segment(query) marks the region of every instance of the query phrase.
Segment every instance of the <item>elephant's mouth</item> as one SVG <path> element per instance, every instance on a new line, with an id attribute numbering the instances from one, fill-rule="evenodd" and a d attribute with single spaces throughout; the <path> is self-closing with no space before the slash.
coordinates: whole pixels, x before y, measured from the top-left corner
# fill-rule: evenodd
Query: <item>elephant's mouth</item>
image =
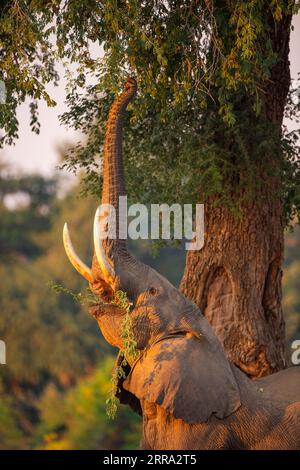
<path id="1" fill-rule="evenodd" d="M 96 319 L 103 315 L 108 313 L 111 308 L 117 306 L 114 302 L 114 293 L 111 287 L 106 284 L 104 288 L 102 281 L 100 286 L 93 286 L 93 290 L 94 298 L 89 302 L 88 307 L 89 314 Z"/>
<path id="2" fill-rule="evenodd" d="M 123 317 L 126 313 L 126 310 L 121 308 L 118 306 L 112 303 L 104 302 L 95 302 L 89 304 L 89 309 L 88 309 L 90 316 L 91 316 L 97 320 L 104 316 L 110 315 L 115 316 Z"/>
<path id="3" fill-rule="evenodd" d="M 110 303 L 102 302 L 93 302 L 95 303 L 90 303 L 89 306 L 88 310 L 90 315 L 94 318 L 97 319 L 103 315 L 106 314 L 108 310 L 111 305 Z"/>

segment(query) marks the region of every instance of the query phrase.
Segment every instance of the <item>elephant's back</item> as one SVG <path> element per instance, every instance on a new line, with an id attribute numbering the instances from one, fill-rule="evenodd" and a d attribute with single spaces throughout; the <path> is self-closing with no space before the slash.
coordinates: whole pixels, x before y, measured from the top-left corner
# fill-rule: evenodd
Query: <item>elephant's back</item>
<path id="1" fill-rule="evenodd" d="M 273 401 L 279 402 L 285 406 L 298 402 L 300 402 L 300 367 L 291 367 L 281 371 L 263 378 L 257 379 L 254 382 L 257 386 L 263 396 Z"/>

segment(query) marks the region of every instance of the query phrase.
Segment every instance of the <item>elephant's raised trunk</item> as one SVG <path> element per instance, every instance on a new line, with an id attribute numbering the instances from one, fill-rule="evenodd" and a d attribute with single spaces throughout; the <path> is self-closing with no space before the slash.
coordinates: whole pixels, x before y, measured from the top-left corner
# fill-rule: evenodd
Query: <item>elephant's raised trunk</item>
<path id="1" fill-rule="evenodd" d="M 123 122 L 124 114 L 128 104 L 133 98 L 137 89 L 136 81 L 130 77 L 126 82 L 123 91 L 115 100 L 110 110 L 107 123 L 104 147 L 103 170 L 103 187 L 101 204 L 96 213 L 94 225 L 94 236 L 95 254 L 91 271 L 79 258 L 76 254 L 73 248 L 67 226 L 65 224 L 64 233 L 64 243 L 67 255 L 75 268 L 92 284 L 99 278 L 104 280 L 108 284 L 113 287 L 116 278 L 115 269 L 115 261 L 118 259 L 131 259 L 127 249 L 126 237 L 120 237 L 120 196 L 125 196 L 125 187 L 124 172 L 122 156 L 122 140 Z M 109 208 L 113 209 L 114 214 Z"/>
<path id="2" fill-rule="evenodd" d="M 114 266 L 117 252 L 119 258 L 128 255 L 126 238 L 120 235 L 120 225 L 121 219 L 124 214 L 120 214 L 120 196 L 125 196 L 125 186 L 124 171 L 122 153 L 122 140 L 123 122 L 124 114 L 128 104 L 133 98 L 137 89 L 136 81 L 130 77 L 126 82 L 123 91 L 115 100 L 110 110 L 106 130 L 104 146 L 103 173 L 103 186 L 101 206 L 95 215 L 94 236 L 95 252 L 100 266 L 106 280 L 110 285 L 114 282 L 115 272 Z M 113 209 L 113 217 L 111 218 L 110 208 Z"/>
<path id="3" fill-rule="evenodd" d="M 137 85 L 135 80 L 131 78 L 126 81 L 123 91 L 115 100 L 110 110 L 107 123 L 104 145 L 103 178 L 102 204 L 112 204 L 118 212 L 119 196 L 125 196 L 125 187 L 124 172 L 122 154 L 122 145 L 123 123 L 124 114 L 128 104 L 133 98 L 137 89 Z"/>

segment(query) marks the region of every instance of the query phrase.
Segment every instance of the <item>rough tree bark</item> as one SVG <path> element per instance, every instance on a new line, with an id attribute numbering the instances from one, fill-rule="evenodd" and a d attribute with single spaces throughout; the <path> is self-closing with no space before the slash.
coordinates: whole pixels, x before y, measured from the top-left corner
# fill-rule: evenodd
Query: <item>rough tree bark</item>
<path id="1" fill-rule="evenodd" d="M 185 270 L 181 283 L 181 290 L 200 307 L 224 345 L 226 352 L 233 362 L 251 377 L 258 377 L 277 371 L 285 366 L 284 349 L 285 329 L 281 301 L 282 296 L 281 287 L 283 252 L 284 247 L 283 236 L 283 210 L 279 187 L 280 181 L 272 180 L 263 185 L 263 202 L 254 201 L 243 208 L 242 212 L 243 216 L 242 220 L 235 218 L 226 208 L 214 207 L 209 200 L 205 206 L 205 245 L 201 251 L 188 251 Z M 265 95 L 264 103 L 266 116 L 280 131 L 282 123 L 285 103 L 290 83 L 289 60 L 289 40 L 291 17 L 286 17 L 273 29 L 272 36 L 273 49 L 278 53 L 278 60 L 272 71 L 270 81 L 264 85 Z"/>

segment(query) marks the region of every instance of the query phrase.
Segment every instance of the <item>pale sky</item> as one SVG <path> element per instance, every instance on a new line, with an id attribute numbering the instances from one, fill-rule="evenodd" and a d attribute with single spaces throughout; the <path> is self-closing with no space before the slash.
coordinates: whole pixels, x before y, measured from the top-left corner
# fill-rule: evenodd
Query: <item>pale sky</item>
<path id="1" fill-rule="evenodd" d="M 65 143 L 77 141 L 81 137 L 73 130 L 60 125 L 58 117 L 61 113 L 67 110 L 66 104 L 64 103 L 65 95 L 65 81 L 63 77 L 64 71 L 62 65 L 58 65 L 58 69 L 61 79 L 59 83 L 59 87 L 49 86 L 47 90 L 52 98 L 57 102 L 56 108 L 48 108 L 44 102 L 40 102 L 39 109 L 39 115 L 41 126 L 41 130 L 38 136 L 31 132 L 29 126 L 29 112 L 28 103 L 23 104 L 18 110 L 18 117 L 20 125 L 19 134 L 19 138 L 15 146 L 7 147 L 1 152 L 6 160 L 10 163 L 12 168 L 23 171 L 27 173 L 37 172 L 47 175 L 51 175 L 55 170 L 55 168 L 58 163 L 58 156 L 57 147 Z M 291 34 L 290 48 L 291 78 L 297 78 L 297 74 L 300 73 L 300 14 L 293 18 L 294 30 Z"/>

